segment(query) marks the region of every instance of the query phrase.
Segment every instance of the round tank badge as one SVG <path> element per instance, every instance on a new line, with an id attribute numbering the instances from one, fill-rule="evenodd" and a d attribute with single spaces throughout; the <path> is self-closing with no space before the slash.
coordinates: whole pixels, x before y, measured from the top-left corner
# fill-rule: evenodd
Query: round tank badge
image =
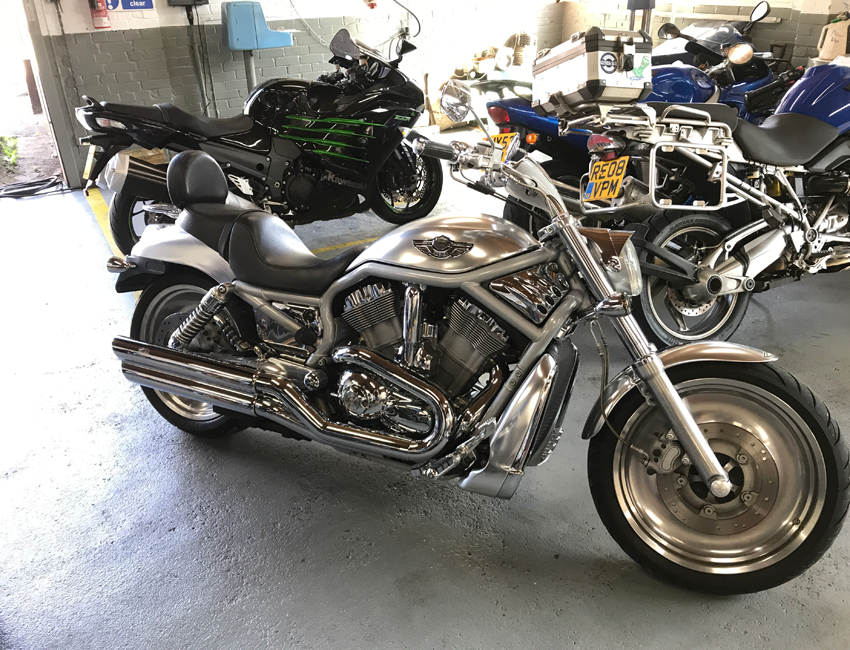
<path id="1" fill-rule="evenodd" d="M 604 53 L 600 58 L 600 66 L 603 72 L 607 74 L 613 74 L 617 69 L 617 58 L 613 54 L 609 53 Z"/>

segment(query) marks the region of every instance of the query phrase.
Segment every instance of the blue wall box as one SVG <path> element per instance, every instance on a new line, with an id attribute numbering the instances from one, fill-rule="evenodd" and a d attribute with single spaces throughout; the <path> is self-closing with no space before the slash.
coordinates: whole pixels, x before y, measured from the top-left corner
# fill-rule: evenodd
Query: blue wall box
<path id="1" fill-rule="evenodd" d="M 234 51 L 241 51 L 291 46 L 293 42 L 291 33 L 269 29 L 260 3 L 247 1 L 222 2 L 222 22 L 224 26 L 224 34 L 225 46 Z"/>

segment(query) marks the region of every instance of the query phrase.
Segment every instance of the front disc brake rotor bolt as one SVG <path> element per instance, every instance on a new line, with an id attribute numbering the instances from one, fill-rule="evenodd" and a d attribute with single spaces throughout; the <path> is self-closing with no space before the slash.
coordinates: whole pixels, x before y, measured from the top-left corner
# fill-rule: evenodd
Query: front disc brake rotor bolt
<path id="1" fill-rule="evenodd" d="M 746 492 L 741 494 L 741 500 L 746 504 L 751 504 L 754 500 L 754 496 L 751 492 Z"/>
<path id="2" fill-rule="evenodd" d="M 687 484 L 687 480 L 686 477 L 679 475 L 676 479 L 676 483 L 681 487 L 683 487 Z"/>
<path id="3" fill-rule="evenodd" d="M 748 460 L 748 458 L 745 454 L 741 453 L 736 456 L 736 459 L 739 464 L 743 465 L 747 464 Z"/>
<path id="4" fill-rule="evenodd" d="M 702 509 L 701 513 L 706 516 L 711 516 L 715 515 L 715 509 L 712 505 L 707 505 L 702 508 Z"/>

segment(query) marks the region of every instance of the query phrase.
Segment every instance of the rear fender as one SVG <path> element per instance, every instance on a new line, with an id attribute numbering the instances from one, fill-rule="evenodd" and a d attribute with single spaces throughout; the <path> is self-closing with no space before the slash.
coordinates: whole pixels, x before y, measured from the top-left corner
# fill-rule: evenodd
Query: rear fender
<path id="1" fill-rule="evenodd" d="M 659 353 L 659 358 L 666 369 L 687 363 L 706 361 L 739 362 L 769 362 L 777 360 L 777 357 L 770 353 L 746 346 L 726 342 L 710 341 L 671 347 Z M 620 373 L 608 383 L 603 392 L 605 415 L 609 417 L 620 401 L 630 392 L 638 386 L 629 368 Z M 605 423 L 600 402 L 598 399 L 586 420 L 581 439 L 590 439 L 602 430 Z"/>
<path id="2" fill-rule="evenodd" d="M 146 227 L 141 238 L 133 248 L 127 261 L 132 262 L 135 257 L 145 261 L 145 268 L 141 273 L 135 269 L 129 269 L 121 273 L 116 284 L 116 292 L 134 291 L 143 288 L 164 272 L 167 265 L 178 265 L 196 270 L 221 283 L 232 282 L 235 276 L 228 263 L 214 250 L 176 225 L 158 227 Z M 164 267 L 154 262 L 164 263 Z"/>

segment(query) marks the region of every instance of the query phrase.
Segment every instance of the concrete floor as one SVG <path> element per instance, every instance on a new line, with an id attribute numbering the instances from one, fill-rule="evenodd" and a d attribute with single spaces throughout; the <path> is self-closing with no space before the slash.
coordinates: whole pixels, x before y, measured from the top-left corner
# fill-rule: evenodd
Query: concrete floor
<path id="1" fill-rule="evenodd" d="M 5 341 L 2 404 L 5 415 L 0 462 L 0 649 L 159 648 L 561 648 L 847 648 L 850 631 L 850 531 L 845 530 L 826 557 L 801 578 L 767 593 L 731 598 L 701 596 L 659 582 L 640 569 L 609 538 L 593 508 L 585 479 L 585 444 L 577 437 L 597 390 L 600 366 L 585 330 L 575 336 L 586 363 L 570 407 L 573 426 L 548 464 L 528 474 L 514 499 L 504 503 L 461 491 L 449 484 L 417 480 L 382 465 L 254 429 L 214 443 L 191 438 L 165 423 L 121 374 L 109 344 L 113 335 L 127 332 L 134 298 L 113 293 L 114 278 L 103 270 L 109 249 L 84 200 L 77 194 L 0 204 L 5 248 L 0 269 L 7 282 L 0 338 Z M 850 431 L 848 275 L 819 277 L 757 297 L 735 340 L 779 353 L 782 363 L 828 402 L 834 416 Z M 369 214 L 298 230 L 313 249 L 377 235 L 387 226 Z M 448 182 L 442 209 L 500 210 L 464 188 Z M 615 349 L 613 367 L 626 365 L 625 354 Z"/>

